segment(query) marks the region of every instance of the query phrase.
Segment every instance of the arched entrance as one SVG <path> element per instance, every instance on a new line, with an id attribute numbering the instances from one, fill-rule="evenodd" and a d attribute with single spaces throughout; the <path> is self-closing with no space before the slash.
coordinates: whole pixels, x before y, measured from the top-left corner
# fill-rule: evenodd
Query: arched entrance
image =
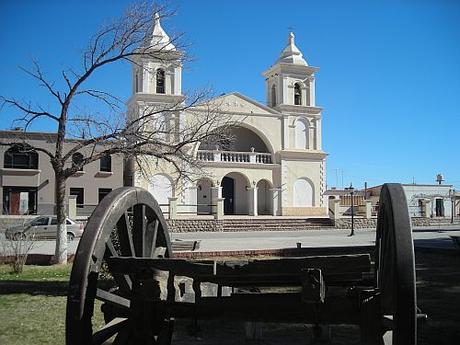
<path id="1" fill-rule="evenodd" d="M 260 180 L 257 184 L 257 200 L 258 204 L 257 207 L 258 215 L 272 215 L 272 208 L 273 204 L 271 186 L 270 182 L 266 180 Z"/>
<path id="2" fill-rule="evenodd" d="M 249 213 L 248 193 L 247 188 L 249 185 L 249 181 L 246 176 L 240 173 L 232 172 L 223 177 L 221 184 L 222 188 L 222 196 L 224 199 L 224 214 L 229 215 L 248 215 Z"/>
<path id="3" fill-rule="evenodd" d="M 212 199 L 211 188 L 213 187 L 213 183 L 211 179 L 207 178 L 202 178 L 197 181 L 197 214 L 205 215 L 204 214 L 208 215 L 212 213 L 212 207 L 211 209 Z"/>

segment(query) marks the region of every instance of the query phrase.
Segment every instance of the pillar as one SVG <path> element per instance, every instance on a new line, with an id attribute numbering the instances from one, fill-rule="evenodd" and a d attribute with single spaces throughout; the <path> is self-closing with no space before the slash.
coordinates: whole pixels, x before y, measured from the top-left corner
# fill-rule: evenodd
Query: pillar
<path id="1" fill-rule="evenodd" d="M 279 188 L 268 189 L 271 193 L 272 201 L 272 215 L 275 216 L 280 215 L 280 209 L 279 204 L 281 193 L 281 189 Z"/>
<path id="2" fill-rule="evenodd" d="M 222 187 L 220 186 L 216 186 L 218 187 L 211 187 L 211 201 L 212 207 L 211 205 L 212 212 L 215 216 L 215 218 L 218 212 L 217 208 L 218 200 L 222 198 Z"/>
<path id="3" fill-rule="evenodd" d="M 169 219 L 177 219 L 177 197 L 170 197 L 169 199 L 168 197 L 169 205 Z"/>
<path id="4" fill-rule="evenodd" d="M 365 215 L 366 219 L 371 219 L 372 215 L 372 205 L 371 201 L 367 200 L 366 202 L 365 200 Z"/>
<path id="5" fill-rule="evenodd" d="M 69 196 L 68 207 L 68 217 L 73 220 L 75 220 L 77 216 L 77 206 L 76 208 L 77 202 L 76 204 L 77 196 L 75 195 L 71 195 Z"/>
<path id="6" fill-rule="evenodd" d="M 258 199 L 257 201 L 258 188 L 256 187 L 249 187 L 247 190 L 248 195 L 249 207 L 249 215 L 253 216 L 257 216 L 258 214 Z"/>
<path id="7" fill-rule="evenodd" d="M 217 198 L 216 203 L 216 211 L 214 215 L 214 218 L 217 220 L 219 220 L 223 218 L 224 214 L 224 198 Z"/>
<path id="8" fill-rule="evenodd" d="M 332 220 L 337 220 L 341 218 L 340 205 L 340 199 L 333 199 L 329 200 L 329 215 Z"/>

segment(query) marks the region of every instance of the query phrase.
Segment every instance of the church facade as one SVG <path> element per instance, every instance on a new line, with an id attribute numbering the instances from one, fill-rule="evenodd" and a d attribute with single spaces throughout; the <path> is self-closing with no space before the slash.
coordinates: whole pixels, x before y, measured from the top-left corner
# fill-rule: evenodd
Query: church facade
<path id="1" fill-rule="evenodd" d="M 176 201 L 179 215 L 182 211 L 188 215 L 210 214 L 218 199 L 224 199 L 224 215 L 325 216 L 328 210 L 322 196 L 326 187 L 325 174 L 326 154 L 322 149 L 322 109 L 315 104 L 315 75 L 319 68 L 309 66 L 295 43 L 294 35 L 290 32 L 287 44 L 274 64 L 264 72 L 267 104 L 261 104 L 237 92 L 222 95 L 213 101 L 219 104 L 218 112 L 239 122 L 232 130 L 232 135 L 235 139 L 227 148 L 199 145 L 194 151 L 195 159 L 199 160 L 206 172 L 193 181 L 185 180 L 176 181 L 172 167 L 165 163 L 157 164 L 149 176 L 134 174 L 134 185 L 148 189 L 161 205 L 166 205 L 172 198 Z M 181 87 L 181 64 L 173 58 L 179 54 L 156 17 L 152 40 L 163 43 L 168 58 L 141 62 L 133 66 L 133 94 L 128 103 L 131 113 L 136 114 L 144 107 L 159 107 L 180 102 L 183 98 Z M 178 122 L 177 130 L 182 126 L 179 122 L 187 120 L 187 110 L 173 118 Z M 139 68 L 142 64 L 149 68 Z M 171 138 L 178 137 L 172 133 Z"/>

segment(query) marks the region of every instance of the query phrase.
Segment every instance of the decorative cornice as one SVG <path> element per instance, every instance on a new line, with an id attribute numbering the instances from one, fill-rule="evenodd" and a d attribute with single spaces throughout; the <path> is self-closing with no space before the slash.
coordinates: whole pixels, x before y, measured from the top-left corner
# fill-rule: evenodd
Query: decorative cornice
<path id="1" fill-rule="evenodd" d="M 131 96 L 127 102 L 127 104 L 130 104 L 134 102 L 144 102 L 149 103 L 147 102 L 160 103 L 174 103 L 178 104 L 184 101 L 185 100 L 185 96 L 181 95 L 159 94 L 141 93 L 136 93 Z"/>
<path id="2" fill-rule="evenodd" d="M 263 76 L 267 78 L 274 74 L 278 73 L 279 74 L 291 73 L 296 74 L 306 74 L 310 75 L 315 73 L 319 71 L 319 67 L 308 66 L 291 64 L 285 63 L 279 63 L 272 66 L 267 70 L 262 73 Z"/>
<path id="3" fill-rule="evenodd" d="M 313 106 L 294 105 L 284 104 L 280 104 L 276 106 L 280 111 L 284 113 L 287 112 L 299 114 L 312 115 L 320 115 L 323 109 L 324 108 Z"/>
<path id="4" fill-rule="evenodd" d="M 301 160 L 307 159 L 322 160 L 327 157 L 328 154 L 322 151 L 318 150 L 301 150 L 290 149 L 286 150 L 281 150 L 277 152 L 277 155 L 279 155 L 280 159 Z"/>

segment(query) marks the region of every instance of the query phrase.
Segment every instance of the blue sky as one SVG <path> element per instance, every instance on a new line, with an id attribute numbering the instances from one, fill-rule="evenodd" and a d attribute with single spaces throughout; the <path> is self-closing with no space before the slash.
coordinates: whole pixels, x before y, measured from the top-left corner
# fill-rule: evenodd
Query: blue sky
<path id="1" fill-rule="evenodd" d="M 189 52 L 195 59 L 184 68 L 183 82 L 185 91 L 212 86 L 216 93 L 237 91 L 261 102 L 265 102 L 264 80 L 261 73 L 274 62 L 285 45 L 289 26 L 294 29 L 297 44 L 309 64 L 320 67 L 317 77 L 317 104 L 323 108 L 323 148 L 329 155 L 327 163 L 328 185 L 341 187 L 352 182 L 359 189 L 366 180 L 370 186 L 385 182 L 420 183 L 433 183 L 437 172 L 444 174 L 447 183 L 453 184 L 460 190 L 459 136 L 460 122 L 460 0 L 314 1 L 177 1 L 170 1 L 179 13 L 163 25 L 168 32 L 184 32 L 186 42 L 190 44 Z M 120 15 L 131 1 L 75 0 L 0 0 L 0 95 L 17 97 L 47 106 L 51 101 L 17 66 L 30 66 L 31 58 L 36 58 L 50 77 L 58 78 L 60 69 L 79 66 L 80 53 L 91 34 L 104 22 Z M 126 99 L 131 93 L 130 68 L 124 65 L 96 76 L 109 90 Z M 5 108 L 1 114 L 0 129 L 8 129 L 15 114 Z M 53 130 L 49 123 L 39 123 L 33 130 Z"/>

